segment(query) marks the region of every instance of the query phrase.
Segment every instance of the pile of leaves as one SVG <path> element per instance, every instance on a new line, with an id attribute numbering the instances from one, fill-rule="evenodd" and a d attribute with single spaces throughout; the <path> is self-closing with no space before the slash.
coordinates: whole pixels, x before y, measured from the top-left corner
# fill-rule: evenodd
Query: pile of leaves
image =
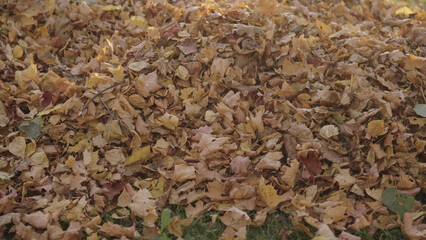
<path id="1" fill-rule="evenodd" d="M 426 73 L 426 13 L 424 9 L 375 0 L 345 1 L 271 0 L 241 1 L 89 0 L 85 1 L 55 0 L 0 1 L 0 232 L 9 239 L 100 239 L 104 237 L 126 239 L 183 238 L 184 227 L 207 212 L 216 211 L 213 221 L 220 221 L 226 226 L 221 239 L 245 239 L 248 226 L 262 226 L 268 214 L 276 212 L 287 213 L 295 225 L 317 239 L 360 239 L 349 232 L 366 229 L 372 234 L 379 229 L 400 228 L 409 239 L 425 239 L 426 133 L 425 77 Z M 185 217 L 173 216 L 168 209 L 177 205 L 185 209 Z M 128 225 L 118 225 L 116 219 L 129 219 Z M 281 233 L 284 240 L 289 233 L 284 227 Z M 107 220 L 105 212 L 115 212 Z"/>

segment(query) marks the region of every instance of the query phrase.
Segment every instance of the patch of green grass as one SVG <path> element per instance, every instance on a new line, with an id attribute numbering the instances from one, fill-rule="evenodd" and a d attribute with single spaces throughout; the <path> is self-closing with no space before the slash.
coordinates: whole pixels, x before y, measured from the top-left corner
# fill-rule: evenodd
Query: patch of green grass
<path id="1" fill-rule="evenodd" d="M 5 225 L 6 229 L 3 233 L 2 236 L 5 238 L 3 239 L 10 240 L 15 239 L 15 232 L 10 232 L 11 229 L 13 225 L 13 223 L 8 223 L 10 224 Z"/>
<path id="2" fill-rule="evenodd" d="M 302 230 L 294 227 L 289 217 L 289 214 L 281 212 L 275 212 L 268 215 L 264 223 L 260 227 L 248 226 L 247 229 L 247 235 L 246 239 L 253 240 L 261 240 L 265 239 L 272 240 L 278 240 L 282 238 L 281 231 L 288 232 L 287 239 L 292 240 L 310 240 L 311 238 Z M 184 228 L 184 240 L 196 240 L 200 239 L 205 240 L 215 240 L 219 239 L 226 227 L 220 220 L 219 217 L 220 213 L 216 211 L 211 211 L 202 215 L 201 217 L 194 219 L 190 226 Z M 357 236 L 361 237 L 362 240 L 401 240 L 406 239 L 406 237 L 399 227 L 391 230 L 379 230 L 373 235 L 369 234 L 367 229 L 356 231 L 348 230 L 348 232 Z M 131 226 L 133 223 L 130 217 L 121 219 L 116 219 L 112 217 L 114 213 L 120 215 L 114 208 L 113 210 L 106 212 L 101 223 L 110 222 L 126 227 Z M 175 205 L 167 206 L 172 212 L 171 217 L 178 216 L 182 219 L 186 218 L 185 210 L 184 206 Z M 141 233 L 144 227 L 142 224 L 142 219 L 136 217 L 136 229 Z M 308 225 L 305 225 L 310 232 L 315 233 L 316 229 Z M 416 196 L 416 199 L 421 200 L 424 195 L 423 191 Z M 212 222 L 214 213 L 218 215 L 218 217 L 214 223 Z M 255 212 L 252 212 L 248 214 L 253 219 Z M 61 223 L 63 228 L 67 228 L 66 223 Z M 160 218 L 156 225 L 160 226 Z"/>
<path id="3" fill-rule="evenodd" d="M 248 226 L 247 229 L 247 234 L 246 239 L 255 240 L 262 240 L 266 239 L 271 240 L 278 240 L 282 237 L 280 233 L 284 226 L 286 231 L 290 232 L 287 239 L 294 240 L 310 240 L 311 238 L 302 230 L 294 228 L 287 214 L 280 212 L 276 212 L 268 215 L 264 223 L 260 227 Z M 199 240 L 197 239 L 216 240 L 221 236 L 226 227 L 218 218 L 215 223 L 212 223 L 212 214 L 219 214 L 215 211 L 206 213 L 198 219 L 194 219 L 192 224 L 184 229 L 184 239 L 187 240 Z M 185 218 L 184 212 L 179 214 L 181 218 Z M 253 218 L 254 212 L 249 214 L 251 218 Z M 315 230 L 311 229 L 309 230 L 313 231 Z"/>
<path id="4" fill-rule="evenodd" d="M 394 228 L 396 229 L 386 230 L 378 230 L 374 235 L 368 234 L 367 229 L 364 229 L 360 231 L 356 231 L 350 230 L 348 232 L 354 235 L 361 237 L 362 240 L 402 240 L 407 239 L 407 238 L 400 228 Z"/>
<path id="5" fill-rule="evenodd" d="M 261 240 L 265 239 L 278 240 L 282 238 L 281 233 L 280 235 L 281 231 L 284 227 L 284 231 L 289 233 L 288 235 L 288 239 L 293 240 L 310 240 L 311 238 L 302 230 L 293 227 L 293 225 L 290 219 L 288 214 L 280 212 L 275 212 L 268 215 L 266 221 L 262 225 L 258 227 L 248 226 L 247 233 L 247 239 L 254 240 Z M 312 232 L 315 231 L 312 229 L 308 229 Z"/>
<path id="6" fill-rule="evenodd" d="M 425 193 L 426 191 L 423 189 L 415 196 L 415 200 L 419 201 L 422 205 L 426 204 L 426 193 Z"/>
<path id="7" fill-rule="evenodd" d="M 101 223 L 101 225 L 107 222 L 111 222 L 115 224 L 118 224 L 124 227 L 129 227 L 133 225 L 133 222 L 130 216 L 129 216 L 125 218 L 123 216 L 123 215 L 116 211 L 116 210 L 120 208 L 121 207 L 117 207 L 110 211 L 107 211 L 103 217 Z M 115 213 L 118 217 L 123 217 L 123 218 L 113 218 L 113 214 Z"/>
<path id="8" fill-rule="evenodd" d="M 285 225 L 287 218 L 288 217 L 282 214 L 278 214 L 274 213 L 275 214 L 270 214 L 266 219 L 264 224 L 258 227 L 248 226 L 247 231 L 247 239 L 260 240 L 266 239 L 277 240 L 281 239 L 280 232 L 283 227 Z"/>
<path id="9" fill-rule="evenodd" d="M 363 229 L 359 231 L 348 230 L 348 233 L 353 234 L 353 235 L 361 237 L 362 240 L 372 240 L 371 235 L 368 234 L 366 230 L 367 229 Z"/>
<path id="10" fill-rule="evenodd" d="M 379 231 L 374 235 L 374 239 L 389 240 L 400 240 L 407 239 L 406 235 L 404 234 L 400 228 L 394 228 L 396 229 L 388 230 Z"/>
<path id="11" fill-rule="evenodd" d="M 59 220 L 59 223 L 63 231 L 67 230 L 69 228 L 70 224 L 70 223 L 69 221 L 65 221 Z"/>
<path id="12" fill-rule="evenodd" d="M 199 218 L 194 220 L 189 227 L 184 228 L 184 240 L 197 240 L 201 239 L 206 240 L 217 240 L 222 234 L 226 227 L 218 218 L 214 224 L 212 221 L 212 215 L 218 213 L 214 212 L 215 211 L 206 213 Z"/>

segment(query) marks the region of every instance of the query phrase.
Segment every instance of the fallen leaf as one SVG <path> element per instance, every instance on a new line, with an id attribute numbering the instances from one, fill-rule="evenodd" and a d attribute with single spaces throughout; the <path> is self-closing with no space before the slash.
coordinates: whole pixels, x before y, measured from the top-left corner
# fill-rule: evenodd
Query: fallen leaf
<path id="1" fill-rule="evenodd" d="M 426 104 L 416 104 L 413 109 L 419 116 L 426 117 Z"/>
<path id="2" fill-rule="evenodd" d="M 138 72 L 142 71 L 142 70 L 147 68 L 151 65 L 147 62 L 145 61 L 142 61 L 138 62 L 133 62 L 128 64 L 128 68 L 133 71 Z"/>
<path id="3" fill-rule="evenodd" d="M 196 177 L 195 172 L 195 167 L 182 164 L 177 164 L 179 165 L 175 165 L 174 173 L 174 177 L 175 181 L 179 182 L 183 182 L 188 180 L 193 179 Z"/>
<path id="4" fill-rule="evenodd" d="M 23 56 L 23 50 L 21 46 L 20 45 L 16 45 L 13 49 L 12 51 L 13 55 L 15 58 L 19 58 Z"/>
<path id="5" fill-rule="evenodd" d="M 337 127 L 333 125 L 326 125 L 322 127 L 320 131 L 320 134 L 323 138 L 328 139 L 339 134 L 339 131 Z"/>
<path id="6" fill-rule="evenodd" d="M 149 145 L 144 147 L 143 147 L 132 154 L 131 156 L 127 157 L 125 161 L 124 160 L 124 165 L 129 165 L 142 160 L 146 161 L 151 152 L 151 149 Z"/>
<path id="7" fill-rule="evenodd" d="M 249 158 L 250 157 L 237 156 L 231 161 L 230 166 L 231 164 L 231 169 L 236 173 L 246 173 L 248 169 L 247 169 L 249 165 L 251 162 Z"/>
<path id="8" fill-rule="evenodd" d="M 409 212 L 411 211 L 414 203 L 414 198 L 405 194 L 399 192 L 394 188 L 388 188 L 383 191 L 381 197 L 381 202 L 385 205 L 392 211 L 396 213 L 398 213 L 402 220 L 403 218 L 404 220 L 404 213 Z"/>
<path id="9" fill-rule="evenodd" d="M 143 190 L 139 190 L 136 194 L 132 196 L 132 203 L 128 204 L 129 208 L 138 216 L 144 219 L 144 220 L 143 224 L 148 227 L 154 227 L 155 223 L 158 218 L 158 216 L 156 210 L 156 204 L 155 200 L 152 199 L 152 196 L 150 192 L 146 189 L 141 189 Z"/>
<path id="10" fill-rule="evenodd" d="M 395 15 L 405 15 L 406 17 L 414 13 L 413 12 L 410 8 L 407 7 L 407 6 L 403 6 L 405 7 L 399 8 L 399 9 L 395 11 Z"/>
<path id="11" fill-rule="evenodd" d="M 262 157 L 261 158 L 259 162 L 256 166 L 255 169 L 258 170 L 267 170 L 265 169 L 273 170 L 277 170 L 280 168 L 281 164 L 280 160 L 285 156 L 281 153 L 283 152 L 268 152 L 267 154 Z"/>
<path id="12" fill-rule="evenodd" d="M 17 136 L 7 147 L 8 151 L 16 156 L 24 157 L 25 156 L 26 142 L 24 137 Z"/>
<path id="13" fill-rule="evenodd" d="M 35 118 L 30 121 L 23 121 L 19 127 L 20 130 L 25 133 L 27 138 L 31 138 L 36 139 L 41 135 L 41 131 L 43 127 L 43 119 L 40 117 L 36 117 L 38 118 Z"/>
<path id="14" fill-rule="evenodd" d="M 367 126 L 366 133 L 369 135 L 367 136 L 376 137 L 383 135 L 387 133 L 388 129 L 389 128 L 385 127 L 384 120 L 372 120 L 374 121 L 370 121 Z"/>
<path id="15" fill-rule="evenodd" d="M 420 230 L 414 226 L 413 225 L 413 213 L 405 212 L 404 215 L 403 219 L 404 219 L 402 227 L 403 232 L 408 236 L 408 239 L 413 240 L 417 240 L 424 239 L 426 236 L 425 232 Z"/>
<path id="16" fill-rule="evenodd" d="M 268 207 L 271 209 L 275 209 L 278 205 L 278 204 L 282 202 L 282 198 L 281 196 L 277 194 L 277 192 L 272 185 L 266 185 L 265 182 L 264 178 L 262 177 L 259 182 L 258 189 L 258 194 L 260 198 L 266 205 Z"/>

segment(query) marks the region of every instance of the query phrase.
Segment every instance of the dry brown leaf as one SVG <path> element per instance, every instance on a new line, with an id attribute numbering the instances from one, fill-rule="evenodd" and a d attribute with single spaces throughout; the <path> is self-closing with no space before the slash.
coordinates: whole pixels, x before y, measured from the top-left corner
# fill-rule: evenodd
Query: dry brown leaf
<path id="1" fill-rule="evenodd" d="M 370 122 L 369 122 L 367 126 L 366 132 L 368 136 L 375 137 L 377 137 L 383 135 L 387 133 L 388 129 L 389 128 L 385 127 L 384 120 L 374 120 Z"/>
<path id="2" fill-rule="evenodd" d="M 284 157 L 282 153 L 283 152 L 268 152 L 267 154 L 262 157 L 261 158 L 259 162 L 256 166 L 255 169 L 258 170 L 267 170 L 265 169 L 273 170 L 277 170 L 281 167 L 281 163 L 280 160 Z"/>
<path id="3" fill-rule="evenodd" d="M 131 210 L 138 216 L 144 219 L 143 224 L 148 227 L 154 227 L 155 223 L 158 218 L 158 216 L 156 210 L 156 204 L 155 200 L 152 199 L 152 196 L 150 192 L 146 189 L 141 189 L 143 190 L 139 190 L 136 194 L 132 196 L 132 202 L 128 205 Z"/>
<path id="4" fill-rule="evenodd" d="M 174 172 L 174 180 L 178 182 L 183 182 L 188 180 L 193 179 L 196 177 L 195 172 L 195 167 L 182 164 L 180 164 L 173 166 L 175 167 Z"/>

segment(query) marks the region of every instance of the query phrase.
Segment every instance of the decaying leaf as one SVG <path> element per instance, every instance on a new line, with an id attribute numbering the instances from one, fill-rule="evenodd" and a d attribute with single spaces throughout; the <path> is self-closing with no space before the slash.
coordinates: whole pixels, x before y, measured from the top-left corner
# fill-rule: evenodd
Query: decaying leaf
<path id="1" fill-rule="evenodd" d="M 35 118 L 30 121 L 25 121 L 20 124 L 19 129 L 25 133 L 27 138 L 31 138 L 36 139 L 41 135 L 41 131 L 43 127 L 43 119 L 40 117 L 36 117 L 38 118 Z"/>
<path id="2" fill-rule="evenodd" d="M 381 199 L 382 203 L 387 206 L 390 210 L 400 215 L 401 219 L 404 219 L 404 213 L 412 211 L 411 210 L 414 202 L 414 198 L 405 194 L 399 192 L 394 188 L 388 188 L 382 192 Z"/>

